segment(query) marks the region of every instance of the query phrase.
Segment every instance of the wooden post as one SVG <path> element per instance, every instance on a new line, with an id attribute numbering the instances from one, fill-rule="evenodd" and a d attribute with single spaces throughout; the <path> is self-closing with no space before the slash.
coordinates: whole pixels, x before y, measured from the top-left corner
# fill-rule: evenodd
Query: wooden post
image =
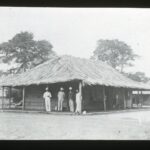
<path id="1" fill-rule="evenodd" d="M 4 109 L 4 85 L 2 88 L 2 109 Z"/>
<path id="2" fill-rule="evenodd" d="M 138 92 L 138 100 L 137 107 L 138 107 L 140 99 L 139 96 L 139 89 Z"/>
<path id="3" fill-rule="evenodd" d="M 128 108 L 128 93 L 127 91 L 127 95 L 126 104 L 126 108 Z"/>
<path id="4" fill-rule="evenodd" d="M 143 105 L 143 95 L 141 90 L 141 108 Z"/>
<path id="5" fill-rule="evenodd" d="M 82 106 L 83 108 L 82 103 L 83 105 L 82 98 L 82 82 L 83 81 L 79 82 L 79 92 L 81 95 L 81 113 L 82 111 Z"/>
<path id="6" fill-rule="evenodd" d="M 11 99 L 11 87 L 9 87 L 9 107 L 10 109 Z"/>
<path id="7" fill-rule="evenodd" d="M 124 104 L 124 108 L 125 110 L 127 105 L 126 104 L 125 93 L 125 89 L 123 87 L 123 98 Z"/>
<path id="8" fill-rule="evenodd" d="M 23 102 L 22 107 L 23 111 L 25 108 L 25 87 L 23 87 L 23 94 L 22 98 Z"/>
<path id="9" fill-rule="evenodd" d="M 104 107 L 104 111 L 106 111 L 106 99 L 105 90 L 105 86 L 103 86 L 103 101 Z"/>
<path id="10" fill-rule="evenodd" d="M 131 91 L 131 106 L 133 109 L 133 97 L 132 88 Z"/>

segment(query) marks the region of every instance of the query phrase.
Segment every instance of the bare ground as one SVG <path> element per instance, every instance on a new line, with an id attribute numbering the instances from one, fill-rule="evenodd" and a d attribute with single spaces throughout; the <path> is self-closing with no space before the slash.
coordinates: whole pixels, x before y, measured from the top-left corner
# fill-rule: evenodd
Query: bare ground
<path id="1" fill-rule="evenodd" d="M 117 140 L 115 139 L 124 140 L 145 140 L 150 139 L 150 110 L 143 111 L 139 110 L 135 112 L 129 112 L 108 114 L 86 115 L 77 116 L 75 115 L 57 115 L 51 114 L 29 113 L 22 113 L 4 112 L 0 112 L 0 139 L 12 139 L 19 140 L 23 139 L 42 140 L 49 139 L 47 140 L 58 139 L 89 139 L 93 140 L 98 139 Z"/>

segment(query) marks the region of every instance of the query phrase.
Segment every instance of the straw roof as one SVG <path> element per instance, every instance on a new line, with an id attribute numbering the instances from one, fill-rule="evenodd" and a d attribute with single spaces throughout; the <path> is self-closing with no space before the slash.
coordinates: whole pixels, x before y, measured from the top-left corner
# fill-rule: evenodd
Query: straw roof
<path id="1" fill-rule="evenodd" d="M 0 79 L 0 85 L 3 86 L 20 86 L 25 85 L 25 86 L 34 84 L 38 85 L 39 84 L 46 84 L 76 80 L 82 80 L 85 84 L 94 85 L 96 84 L 101 85 L 118 87 L 122 87 L 138 89 L 143 89 L 147 90 L 150 89 L 150 85 L 134 81 L 124 76 L 110 66 L 103 62 L 81 58 L 65 55 L 61 56 L 59 56 L 52 59 L 38 66 L 23 73 L 16 75 L 11 75 L 6 77 L 2 79 Z"/>

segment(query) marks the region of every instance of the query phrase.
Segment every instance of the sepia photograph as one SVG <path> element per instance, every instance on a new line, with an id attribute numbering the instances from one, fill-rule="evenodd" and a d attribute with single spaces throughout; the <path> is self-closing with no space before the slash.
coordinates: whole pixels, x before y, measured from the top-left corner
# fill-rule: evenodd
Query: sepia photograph
<path id="1" fill-rule="evenodd" d="M 150 8 L 91 8 L 39 7 L 0 7 L 0 140 L 150 140 Z"/>

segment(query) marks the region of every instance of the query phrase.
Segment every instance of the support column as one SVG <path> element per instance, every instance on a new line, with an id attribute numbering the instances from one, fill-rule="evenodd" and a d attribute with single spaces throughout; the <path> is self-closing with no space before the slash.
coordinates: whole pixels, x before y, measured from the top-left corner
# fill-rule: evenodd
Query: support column
<path id="1" fill-rule="evenodd" d="M 124 104 L 124 108 L 125 110 L 127 105 L 126 104 L 125 93 L 125 89 L 123 87 L 123 98 Z"/>
<path id="2" fill-rule="evenodd" d="M 83 104 L 82 99 L 83 94 L 82 96 L 82 82 L 83 81 L 79 82 L 79 92 L 81 96 L 81 112 L 82 112 L 83 105 L 82 107 Z"/>
<path id="3" fill-rule="evenodd" d="M 23 101 L 22 108 L 24 111 L 25 107 L 25 87 L 23 87 L 23 92 L 22 90 L 23 94 L 23 95 L 22 99 Z"/>
<path id="4" fill-rule="evenodd" d="M 138 100 L 137 107 L 138 105 L 140 100 L 139 93 L 139 89 L 138 92 Z"/>
<path id="5" fill-rule="evenodd" d="M 2 109 L 4 109 L 4 85 L 2 88 Z"/>
<path id="6" fill-rule="evenodd" d="M 13 88 L 9 87 L 9 107 L 10 109 L 11 99 L 11 92 L 12 94 L 11 89 Z"/>
<path id="7" fill-rule="evenodd" d="M 106 99 L 105 90 L 105 86 L 103 86 L 103 101 L 104 107 L 104 111 L 106 111 Z"/>
<path id="8" fill-rule="evenodd" d="M 128 108 L 128 104 L 129 98 L 128 100 L 129 96 L 129 90 L 127 93 L 126 106 L 126 108 Z"/>
<path id="9" fill-rule="evenodd" d="M 133 109 L 133 97 L 132 88 L 131 91 L 131 106 Z"/>
<path id="10" fill-rule="evenodd" d="M 143 105 L 143 95 L 141 90 L 141 108 Z"/>

